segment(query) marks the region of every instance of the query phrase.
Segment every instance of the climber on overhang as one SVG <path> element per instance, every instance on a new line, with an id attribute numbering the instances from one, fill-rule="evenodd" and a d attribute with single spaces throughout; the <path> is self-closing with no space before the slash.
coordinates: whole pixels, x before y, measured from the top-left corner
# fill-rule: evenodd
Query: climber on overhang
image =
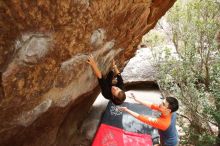
<path id="1" fill-rule="evenodd" d="M 98 79 L 99 84 L 101 88 L 101 92 L 103 96 L 107 99 L 111 100 L 115 105 L 119 105 L 123 103 L 126 98 L 126 96 L 124 90 L 124 85 L 123 80 L 119 71 L 115 63 L 114 58 L 112 62 L 112 66 L 113 72 L 112 70 L 107 74 L 106 78 L 104 77 L 99 69 L 95 60 L 93 56 L 91 55 L 89 55 L 87 62 L 87 63 L 92 67 L 93 71 Z M 114 78 L 114 73 L 116 76 L 116 81 Z"/>

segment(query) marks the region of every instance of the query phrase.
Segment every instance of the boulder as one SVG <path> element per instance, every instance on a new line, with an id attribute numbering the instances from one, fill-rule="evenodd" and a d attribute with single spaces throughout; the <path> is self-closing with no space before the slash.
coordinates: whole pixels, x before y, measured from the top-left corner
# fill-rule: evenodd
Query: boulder
<path id="1" fill-rule="evenodd" d="M 121 70 L 127 61 L 132 57 L 143 35 L 155 26 L 159 18 L 163 16 L 170 7 L 174 4 L 175 0 L 86 0 L 27 0 L 23 1 L 19 0 L 1 0 L 0 4 L 0 108 L 0 146 L 69 146 L 74 145 L 78 136 L 79 128 L 87 113 L 99 92 L 97 80 L 91 69 L 86 62 L 88 54 L 93 54 L 104 74 L 109 70 L 111 59 L 116 58 L 121 66 Z"/>

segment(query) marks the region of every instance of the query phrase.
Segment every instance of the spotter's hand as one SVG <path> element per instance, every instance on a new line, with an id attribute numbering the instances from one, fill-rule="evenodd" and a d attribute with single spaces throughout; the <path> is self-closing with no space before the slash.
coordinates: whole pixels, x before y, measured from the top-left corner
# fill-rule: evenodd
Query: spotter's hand
<path id="1" fill-rule="evenodd" d="M 127 107 L 118 107 L 119 110 L 123 112 L 127 111 Z"/>
<path id="2" fill-rule="evenodd" d="M 134 94 L 132 93 L 129 94 L 132 95 L 128 97 L 135 100 L 136 100 L 136 98 Z"/>

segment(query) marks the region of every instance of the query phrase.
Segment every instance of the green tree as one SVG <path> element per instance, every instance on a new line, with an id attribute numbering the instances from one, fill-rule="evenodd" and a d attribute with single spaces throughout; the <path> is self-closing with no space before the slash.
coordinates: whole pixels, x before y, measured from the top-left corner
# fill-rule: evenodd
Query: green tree
<path id="1" fill-rule="evenodd" d="M 184 117 L 188 120 L 189 124 L 185 130 L 186 134 L 184 138 L 185 142 L 200 146 L 208 146 L 216 144 L 220 146 L 220 130 L 216 134 L 212 127 L 212 126 L 216 126 L 220 129 L 220 89 L 219 91 L 220 83 L 220 52 L 217 46 L 218 46 L 215 40 L 215 35 L 220 27 L 220 5 L 218 0 L 178 0 L 169 13 L 166 15 L 166 19 L 169 25 L 169 29 L 167 33 L 172 35 L 170 37 L 174 45 L 174 47 L 178 56 L 177 58 L 173 56 L 169 48 L 165 49 L 165 52 L 160 54 L 165 54 L 165 57 L 154 57 L 157 58 L 163 58 L 156 66 L 158 70 L 157 78 L 161 89 L 165 92 L 175 95 L 181 102 L 181 109 Z"/>

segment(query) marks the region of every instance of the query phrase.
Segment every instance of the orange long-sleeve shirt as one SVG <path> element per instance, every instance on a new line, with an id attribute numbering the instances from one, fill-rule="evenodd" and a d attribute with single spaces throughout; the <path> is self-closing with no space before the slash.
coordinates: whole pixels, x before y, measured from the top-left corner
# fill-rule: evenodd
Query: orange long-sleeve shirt
<path id="1" fill-rule="evenodd" d="M 150 108 L 154 110 L 160 111 L 161 112 L 161 116 L 157 118 L 148 117 L 146 116 L 140 115 L 136 118 L 143 122 L 156 128 L 164 131 L 170 126 L 171 122 L 171 113 L 167 114 L 166 112 L 165 114 L 165 110 L 161 108 L 157 105 L 156 104 L 152 104 Z"/>

